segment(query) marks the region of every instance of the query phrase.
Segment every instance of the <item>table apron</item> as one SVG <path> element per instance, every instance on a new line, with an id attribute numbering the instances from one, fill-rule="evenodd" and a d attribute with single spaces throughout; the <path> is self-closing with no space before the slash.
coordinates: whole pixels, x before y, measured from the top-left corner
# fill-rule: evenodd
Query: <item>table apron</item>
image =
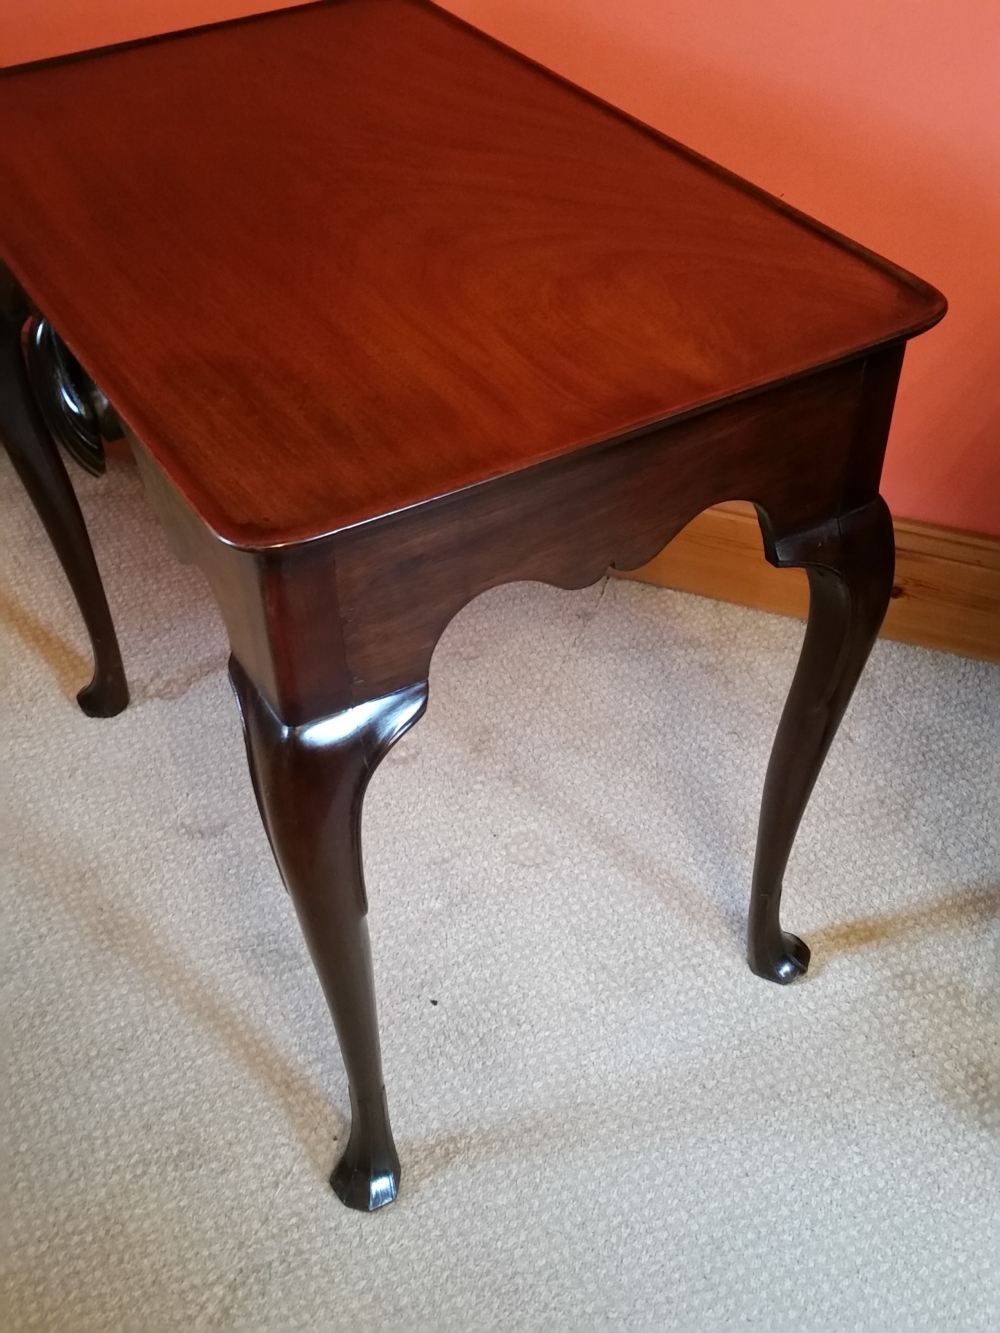
<path id="1" fill-rule="evenodd" d="M 507 581 L 536 580 L 569 589 L 589 586 L 611 569 L 634 569 L 648 562 L 705 507 L 728 500 L 750 500 L 758 507 L 768 556 L 776 562 L 776 545 L 875 498 L 904 345 L 900 345 L 751 394 L 638 435 L 581 450 L 307 543 L 275 549 L 245 550 L 224 543 L 191 510 L 136 440 L 134 444 L 149 496 L 179 556 L 201 565 L 218 599 L 236 657 L 279 716 L 293 726 L 425 680 L 435 646 L 451 618 L 477 594 Z"/>

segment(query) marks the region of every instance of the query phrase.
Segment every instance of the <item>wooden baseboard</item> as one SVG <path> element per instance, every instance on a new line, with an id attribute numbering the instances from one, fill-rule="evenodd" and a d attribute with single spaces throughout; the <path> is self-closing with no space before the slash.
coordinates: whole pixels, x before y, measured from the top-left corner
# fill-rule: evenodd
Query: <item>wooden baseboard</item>
<path id="1" fill-rule="evenodd" d="M 895 523 L 896 573 L 893 597 L 881 632 L 884 637 L 993 662 L 1000 662 L 1000 539 L 899 519 Z M 644 567 L 621 576 L 786 615 L 805 617 L 808 599 L 807 579 L 802 570 L 777 570 L 766 561 L 756 515 L 751 505 L 734 502 L 717 506 L 698 515 L 656 558 Z"/>

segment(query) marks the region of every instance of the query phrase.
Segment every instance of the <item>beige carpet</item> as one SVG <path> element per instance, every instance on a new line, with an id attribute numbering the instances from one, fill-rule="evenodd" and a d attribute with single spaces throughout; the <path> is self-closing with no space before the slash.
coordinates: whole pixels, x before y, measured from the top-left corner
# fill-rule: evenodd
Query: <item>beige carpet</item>
<path id="1" fill-rule="evenodd" d="M 366 804 L 365 845 L 389 1098 L 405 1176 L 397 1204 L 371 1217 L 347 1212 L 326 1187 L 347 1102 L 345 1080 L 322 999 L 258 823 L 226 676 L 224 634 L 200 575 L 173 564 L 127 464 L 79 487 L 122 637 L 134 704 L 111 722 L 84 719 L 72 697 L 87 676 L 85 643 L 59 569 L 5 459 L 0 463 L 4 1092 L 3 1330 L 369 1329 L 996 1329 L 1000 1323 L 1000 1136 L 997 977 L 1000 880 L 1000 668 L 897 645 L 879 644 L 816 790 L 787 875 L 786 920 L 814 949 L 810 978 L 786 990 L 752 978 L 743 961 L 743 928 L 761 777 L 802 629 L 797 623 L 630 583 L 610 582 L 574 595 L 532 584 L 498 589 L 467 608 L 451 625 L 433 662 L 430 711 L 377 773 Z"/>

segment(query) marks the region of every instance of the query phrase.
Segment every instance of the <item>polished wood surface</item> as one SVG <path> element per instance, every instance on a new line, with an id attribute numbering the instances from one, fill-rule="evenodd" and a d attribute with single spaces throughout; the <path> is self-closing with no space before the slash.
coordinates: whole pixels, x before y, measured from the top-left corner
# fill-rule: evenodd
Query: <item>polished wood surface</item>
<path id="1" fill-rule="evenodd" d="M 807 569 L 812 597 L 807 634 L 766 777 L 749 919 L 747 959 L 759 975 L 784 984 L 805 972 L 809 949 L 779 919 L 783 872 L 806 802 L 884 615 L 893 580 L 892 527 L 877 489 L 906 339 L 943 315 L 941 295 L 415 0 L 345 0 L 0 79 L 0 253 L 125 421 L 151 498 L 177 554 L 204 569 L 225 618 L 255 797 L 336 1024 L 351 1087 L 352 1135 L 331 1180 L 345 1204 L 368 1211 L 395 1198 L 400 1176 L 383 1083 L 359 838 L 364 789 L 381 756 L 423 710 L 432 653 L 447 623 L 472 597 L 505 580 L 538 579 L 572 589 L 647 562 L 703 508 L 739 497 L 755 504 L 769 561 Z"/>
<path id="2" fill-rule="evenodd" d="M 59 64 L 8 72 L 0 82 L 0 249 L 19 279 L 191 507 L 226 541 L 253 547 L 301 541 L 602 441 L 917 332 L 941 316 L 944 300 L 928 286 L 835 240 L 781 206 L 418 0 L 342 0 Z"/>

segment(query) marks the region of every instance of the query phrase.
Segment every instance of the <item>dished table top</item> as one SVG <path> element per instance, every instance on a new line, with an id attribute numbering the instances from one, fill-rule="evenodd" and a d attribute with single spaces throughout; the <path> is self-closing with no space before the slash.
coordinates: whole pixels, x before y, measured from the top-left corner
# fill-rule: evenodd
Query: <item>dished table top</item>
<path id="1" fill-rule="evenodd" d="M 254 548 L 301 541 L 623 434 L 926 328 L 944 313 L 937 291 L 816 227 L 772 200 L 419 0 L 337 0 L 0 76 L 0 254 L 190 504 L 224 540 Z"/>

